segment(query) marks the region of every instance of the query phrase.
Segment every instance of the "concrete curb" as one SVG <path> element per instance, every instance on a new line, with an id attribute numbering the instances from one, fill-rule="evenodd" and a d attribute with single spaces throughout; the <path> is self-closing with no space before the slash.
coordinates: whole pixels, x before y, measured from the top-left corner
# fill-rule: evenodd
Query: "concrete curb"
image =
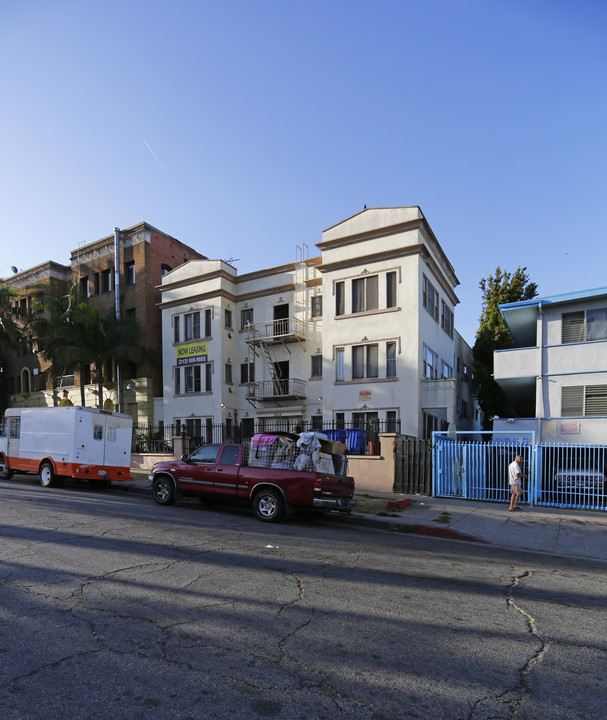
<path id="1" fill-rule="evenodd" d="M 401 522 L 392 518 L 380 519 L 367 515 L 363 516 L 349 515 L 337 513 L 329 513 L 321 517 L 331 523 L 339 523 L 391 532 L 417 534 L 432 537 L 487 544 L 491 544 L 491 541 L 445 527 L 440 527 L 418 523 Z M 133 473 L 134 476 L 139 475 L 133 484 L 122 486 L 130 493 L 135 493 L 145 495 L 151 494 L 151 487 L 147 484 L 147 473 L 142 477 L 143 473 Z"/>
<path id="2" fill-rule="evenodd" d="M 329 522 L 345 524 L 381 530 L 388 532 L 394 532 L 406 534 L 418 534 L 433 537 L 457 540 L 487 544 L 491 544 L 491 541 L 481 538 L 449 528 L 435 526 L 418 523 L 396 522 L 392 519 L 388 520 L 384 520 L 376 519 L 370 516 L 356 516 L 348 515 L 330 514 L 322 518 Z"/>

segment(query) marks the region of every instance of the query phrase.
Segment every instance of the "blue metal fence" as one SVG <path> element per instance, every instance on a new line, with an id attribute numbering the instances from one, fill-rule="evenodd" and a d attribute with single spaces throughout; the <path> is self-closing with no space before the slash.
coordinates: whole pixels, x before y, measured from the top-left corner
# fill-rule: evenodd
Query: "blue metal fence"
<path id="1" fill-rule="evenodd" d="M 523 483 L 522 502 L 537 505 L 607 510 L 607 446 L 559 444 L 536 444 L 534 433 L 459 433 L 452 435 L 436 431 L 433 435 L 433 494 L 438 497 L 460 497 L 464 499 L 509 502 L 508 467 L 516 455 L 521 455 L 523 468 L 527 476 Z"/>

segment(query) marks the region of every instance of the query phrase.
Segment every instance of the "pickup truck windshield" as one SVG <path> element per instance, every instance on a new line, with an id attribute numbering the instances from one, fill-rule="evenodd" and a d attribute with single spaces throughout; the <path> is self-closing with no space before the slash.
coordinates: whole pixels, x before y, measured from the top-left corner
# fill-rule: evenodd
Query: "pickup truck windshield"
<path id="1" fill-rule="evenodd" d="M 220 447 L 219 445 L 207 445 L 198 449 L 190 456 L 189 461 L 197 463 L 215 463 Z"/>

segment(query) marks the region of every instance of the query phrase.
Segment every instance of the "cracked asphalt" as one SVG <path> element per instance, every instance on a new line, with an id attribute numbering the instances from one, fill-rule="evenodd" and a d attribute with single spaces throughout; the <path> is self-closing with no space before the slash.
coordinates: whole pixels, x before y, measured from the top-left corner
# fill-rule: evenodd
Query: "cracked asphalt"
<path id="1" fill-rule="evenodd" d="M 78 484 L 52 490 L 42 488 L 33 476 L 0 483 L 0 720 L 121 720 L 257 718 L 400 720 L 410 718 L 484 720 L 500 718 L 604 719 L 607 713 L 607 563 L 558 558 L 330 523 L 310 517 L 273 525 L 260 524 L 248 510 L 222 509 L 192 500 L 162 508 L 146 496 L 115 488 L 103 493 Z"/>

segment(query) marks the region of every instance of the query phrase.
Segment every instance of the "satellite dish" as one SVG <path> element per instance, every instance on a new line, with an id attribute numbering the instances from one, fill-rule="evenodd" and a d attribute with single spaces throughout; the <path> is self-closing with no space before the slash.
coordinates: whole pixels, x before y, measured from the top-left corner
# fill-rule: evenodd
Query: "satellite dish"
<path id="1" fill-rule="evenodd" d="M 18 268 L 15 266 L 11 266 L 11 269 L 13 273 L 18 273 Z"/>

